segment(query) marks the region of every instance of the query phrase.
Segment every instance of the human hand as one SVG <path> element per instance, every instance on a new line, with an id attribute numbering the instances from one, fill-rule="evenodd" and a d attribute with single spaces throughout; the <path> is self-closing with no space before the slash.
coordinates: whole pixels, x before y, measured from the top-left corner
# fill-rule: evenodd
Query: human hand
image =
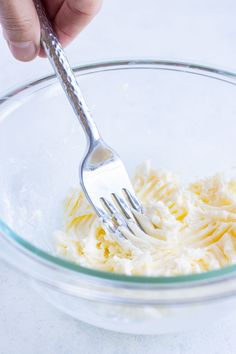
<path id="1" fill-rule="evenodd" d="M 15 58 L 22 61 L 30 61 L 38 55 L 43 56 L 43 52 L 40 48 L 40 29 L 39 20 L 34 5 L 33 0 L 0 0 L 0 21 L 3 28 L 3 33 L 11 51 Z M 81 30 L 87 25 L 100 9 L 102 0 L 42 0 L 43 3 L 46 9 L 47 14 L 50 19 L 62 45 L 64 46 L 70 43 Z"/>

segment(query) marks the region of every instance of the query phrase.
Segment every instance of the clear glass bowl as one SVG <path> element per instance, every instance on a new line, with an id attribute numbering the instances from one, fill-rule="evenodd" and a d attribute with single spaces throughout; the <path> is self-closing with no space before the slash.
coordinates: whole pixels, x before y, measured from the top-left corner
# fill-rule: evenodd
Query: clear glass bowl
<path id="1" fill-rule="evenodd" d="M 201 274 L 175 277 L 133 277 L 96 271 L 84 268 L 57 257 L 54 250 L 53 235 L 55 230 L 63 226 L 63 201 L 71 186 L 79 184 L 78 167 L 85 150 L 85 139 L 83 131 L 76 119 L 55 77 L 50 76 L 21 87 L 0 99 L 0 256 L 29 276 L 34 287 L 49 301 L 65 312 L 83 321 L 108 329 L 124 332 L 146 334 L 163 333 L 204 325 L 230 313 L 236 304 L 236 266 Z M 119 152 L 131 174 L 139 163 L 146 159 L 151 159 L 154 166 L 166 169 L 180 174 L 185 181 L 234 168 L 236 143 L 235 135 L 236 125 L 236 78 L 235 74 L 197 65 L 155 60 L 124 60 L 120 61 L 93 64 L 76 68 L 76 75 L 99 128 L 106 141 Z"/>

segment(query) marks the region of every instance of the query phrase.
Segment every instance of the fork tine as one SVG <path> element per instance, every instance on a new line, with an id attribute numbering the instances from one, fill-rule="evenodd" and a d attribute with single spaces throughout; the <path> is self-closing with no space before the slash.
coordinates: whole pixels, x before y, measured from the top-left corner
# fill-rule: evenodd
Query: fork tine
<path id="1" fill-rule="evenodd" d="M 114 219 L 117 224 L 117 226 L 125 226 L 126 223 L 124 222 L 123 218 L 120 217 L 120 214 L 109 200 L 103 197 L 101 197 L 101 201 L 107 211 Z"/>
<path id="2" fill-rule="evenodd" d="M 125 195 L 126 199 L 129 203 L 130 206 L 129 209 L 132 214 L 134 222 L 136 223 L 143 232 L 145 232 L 145 231 L 137 216 L 138 214 L 142 214 L 143 213 L 143 209 L 140 202 L 139 202 L 137 198 L 126 189 L 123 189 L 123 191 Z M 134 230 L 133 233 L 135 233 Z"/>
<path id="3" fill-rule="evenodd" d="M 113 197 L 120 210 L 126 219 L 135 221 L 134 220 L 133 215 L 130 210 L 130 208 L 129 208 L 124 200 L 125 199 L 120 198 L 118 194 L 114 193 L 112 193 L 112 197 Z"/>
<path id="4" fill-rule="evenodd" d="M 122 238 L 126 239 L 126 237 L 122 231 L 118 229 L 118 228 L 115 224 L 113 220 L 111 218 L 105 217 L 107 218 L 102 220 L 104 226 L 107 230 L 108 231 L 115 235 L 116 236 L 122 237 Z"/>
<path id="5" fill-rule="evenodd" d="M 132 234 L 134 233 L 132 229 L 130 227 L 127 221 L 123 216 L 107 198 L 101 197 L 101 201 L 108 212 L 113 220 L 114 223 L 114 220 L 116 225 L 116 229 L 119 227 L 124 227 L 129 229 L 129 230 Z M 125 237 L 124 234 L 123 236 Z"/>
<path id="6" fill-rule="evenodd" d="M 116 222 L 105 212 L 104 212 L 102 208 L 99 208 L 100 218 L 101 219 L 104 226 L 107 230 L 108 231 L 117 236 L 122 237 L 126 239 L 126 236 L 118 229 L 117 224 L 117 220 Z"/>
<path id="7" fill-rule="evenodd" d="M 124 188 L 123 189 L 123 193 L 124 191 L 126 198 L 127 196 L 127 199 L 132 207 L 133 208 L 137 211 L 141 213 L 143 213 L 143 209 L 141 204 L 137 198 L 131 193 L 130 193 L 128 189 Z"/>
<path id="8" fill-rule="evenodd" d="M 143 232 L 144 230 L 141 224 L 138 219 L 137 215 L 135 215 L 141 212 L 139 212 L 131 206 L 132 207 L 129 207 L 124 199 L 119 197 L 120 196 L 115 193 L 112 193 L 112 195 L 116 201 L 120 210 L 121 210 L 122 214 L 126 217 L 129 222 L 132 221 L 134 225 L 135 223 Z M 135 233 L 135 232 L 132 224 L 131 226 L 131 223 L 129 229 L 131 230 L 134 235 Z"/>

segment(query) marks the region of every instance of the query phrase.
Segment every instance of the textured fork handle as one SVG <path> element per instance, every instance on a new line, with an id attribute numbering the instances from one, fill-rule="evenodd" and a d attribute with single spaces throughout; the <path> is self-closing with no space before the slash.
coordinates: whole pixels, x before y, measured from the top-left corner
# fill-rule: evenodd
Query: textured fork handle
<path id="1" fill-rule="evenodd" d="M 46 54 L 50 61 L 58 78 L 74 110 L 86 133 L 90 143 L 99 139 L 99 133 L 97 128 L 91 116 L 86 103 L 81 92 L 77 82 L 76 78 L 59 41 L 48 19 L 43 6 L 40 0 L 34 0 L 35 5 L 38 15 L 40 23 L 41 29 L 41 42 Z"/>

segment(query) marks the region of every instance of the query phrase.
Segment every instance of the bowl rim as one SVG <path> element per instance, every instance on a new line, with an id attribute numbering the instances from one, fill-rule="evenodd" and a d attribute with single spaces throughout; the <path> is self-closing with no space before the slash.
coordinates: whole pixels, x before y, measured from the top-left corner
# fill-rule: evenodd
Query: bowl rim
<path id="1" fill-rule="evenodd" d="M 231 276 L 236 276 L 236 265 L 232 265 L 215 270 L 194 274 L 171 276 L 133 276 L 122 274 L 108 272 L 87 268 L 74 263 L 60 257 L 55 256 L 35 246 L 19 235 L 14 231 L 0 219 L 0 231 L 3 237 L 16 249 L 27 256 L 33 256 L 37 260 L 43 260 L 47 264 L 62 268 L 67 271 L 72 271 L 82 275 L 88 276 L 104 280 L 126 283 L 147 284 L 160 285 L 164 284 L 169 285 L 173 284 L 190 283 L 191 285 L 203 281 L 211 281 Z M 83 65 L 79 65 L 73 68 L 76 73 L 82 75 L 89 75 L 98 72 L 133 69 L 150 69 L 176 71 L 203 76 L 226 82 L 226 83 L 236 85 L 236 73 L 208 66 L 183 61 L 161 60 L 153 58 L 143 59 L 128 58 L 128 59 L 107 60 L 99 62 L 95 62 Z M 0 106 L 13 98 L 26 93 L 28 90 L 48 81 L 56 81 L 56 75 L 47 75 L 17 87 L 9 92 L 3 93 L 0 99 Z"/>

